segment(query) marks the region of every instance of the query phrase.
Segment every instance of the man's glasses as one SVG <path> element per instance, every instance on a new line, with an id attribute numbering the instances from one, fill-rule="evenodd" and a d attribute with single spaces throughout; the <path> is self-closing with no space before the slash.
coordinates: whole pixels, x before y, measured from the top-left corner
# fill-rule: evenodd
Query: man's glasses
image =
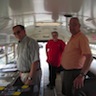
<path id="1" fill-rule="evenodd" d="M 12 33 L 15 35 L 21 34 L 20 33 L 21 31 L 17 31 L 17 32 Z"/>

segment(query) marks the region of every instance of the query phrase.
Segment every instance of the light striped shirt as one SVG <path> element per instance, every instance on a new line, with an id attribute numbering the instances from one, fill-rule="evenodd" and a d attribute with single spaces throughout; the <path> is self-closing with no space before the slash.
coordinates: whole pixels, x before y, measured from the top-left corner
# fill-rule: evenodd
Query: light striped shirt
<path id="1" fill-rule="evenodd" d="M 39 48 L 38 44 L 34 39 L 30 38 L 27 36 L 25 36 L 22 41 L 21 40 L 18 44 L 17 50 L 18 54 L 17 52 L 18 56 L 17 61 L 17 66 L 18 70 L 23 71 L 30 71 L 31 65 L 33 63 L 38 60 L 39 60 Z M 39 66 L 37 67 L 41 67 L 40 66 L 38 63 Z"/>

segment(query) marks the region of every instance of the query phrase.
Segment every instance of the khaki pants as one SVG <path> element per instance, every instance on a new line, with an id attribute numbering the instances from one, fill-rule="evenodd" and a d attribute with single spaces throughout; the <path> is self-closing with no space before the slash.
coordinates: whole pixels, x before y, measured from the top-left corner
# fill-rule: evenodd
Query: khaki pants
<path id="1" fill-rule="evenodd" d="M 38 70 L 34 76 L 32 78 L 32 85 L 36 85 L 40 84 L 42 74 L 41 70 Z M 20 78 L 21 76 L 21 80 L 24 84 L 27 79 L 29 74 L 29 73 L 21 73 Z"/>

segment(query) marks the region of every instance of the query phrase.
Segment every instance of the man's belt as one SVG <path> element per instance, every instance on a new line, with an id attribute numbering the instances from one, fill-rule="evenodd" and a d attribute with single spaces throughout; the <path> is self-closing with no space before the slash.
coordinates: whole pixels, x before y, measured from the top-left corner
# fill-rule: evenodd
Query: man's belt
<path id="1" fill-rule="evenodd" d="M 29 73 L 31 71 L 19 71 L 22 73 Z"/>
<path id="2" fill-rule="evenodd" d="M 22 73 L 29 73 L 31 71 L 19 71 Z M 41 70 L 41 68 L 39 68 L 35 71 L 37 71 Z"/>

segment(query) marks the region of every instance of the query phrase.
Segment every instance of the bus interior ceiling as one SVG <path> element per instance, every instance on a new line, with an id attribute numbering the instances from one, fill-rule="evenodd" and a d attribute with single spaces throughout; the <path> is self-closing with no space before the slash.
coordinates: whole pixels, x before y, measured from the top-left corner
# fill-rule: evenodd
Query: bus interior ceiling
<path id="1" fill-rule="evenodd" d="M 59 32 L 59 37 L 63 39 L 66 43 L 67 42 L 70 36 L 70 33 L 68 29 L 68 22 L 71 17 L 79 17 L 82 28 L 81 26 L 82 31 L 87 35 L 90 41 L 90 43 L 95 43 L 96 41 L 96 16 L 95 12 L 96 6 L 96 1 L 94 0 L 56 0 L 18 0 L 0 0 L 0 45 L 4 44 L 15 43 L 17 42 L 12 33 L 12 27 L 17 24 L 21 24 L 25 26 L 26 26 L 27 34 L 37 40 L 42 41 L 47 40 L 51 38 L 51 36 L 50 32 L 54 31 L 54 30 Z"/>

